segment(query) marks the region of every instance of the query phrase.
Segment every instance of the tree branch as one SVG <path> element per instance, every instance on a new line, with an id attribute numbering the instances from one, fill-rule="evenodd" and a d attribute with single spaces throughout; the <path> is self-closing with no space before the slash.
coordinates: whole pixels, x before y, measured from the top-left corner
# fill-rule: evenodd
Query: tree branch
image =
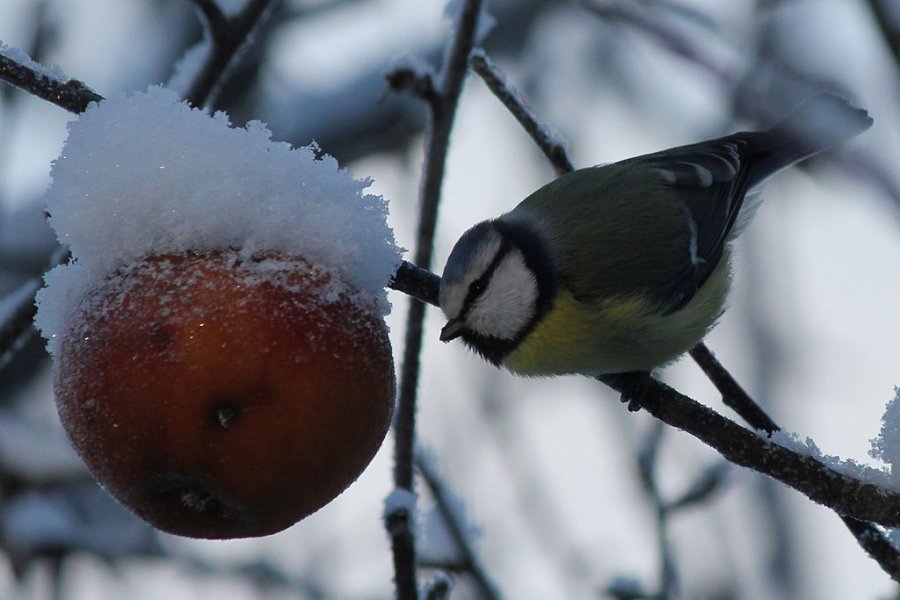
<path id="1" fill-rule="evenodd" d="M 212 45 L 210 53 L 186 94 L 185 98 L 192 106 L 201 107 L 212 105 L 232 66 L 239 56 L 240 52 L 252 38 L 252 32 L 260 23 L 276 0 L 250 0 L 243 10 L 231 17 L 226 17 L 214 0 L 193 0 L 199 11 L 203 15 L 206 29 L 211 39 Z"/>
<path id="2" fill-rule="evenodd" d="M 416 465 L 434 500 L 437 508 L 462 558 L 462 566 L 472 577 L 482 597 L 487 600 L 499 600 L 501 596 L 483 568 L 474 549 L 460 517 L 452 505 L 452 501 L 448 490 L 428 459 L 419 452 L 416 455 Z"/>
<path id="3" fill-rule="evenodd" d="M 64 81 L 57 80 L 39 72 L 35 69 L 19 62 L 0 52 L 0 79 L 20 88 L 33 95 L 50 102 L 72 113 L 82 113 L 91 102 L 97 102 L 104 99 L 78 79 L 71 79 Z"/>
<path id="4" fill-rule="evenodd" d="M 467 69 L 469 54 L 473 46 L 482 0 L 467 0 L 463 5 L 458 20 L 454 39 L 446 57 L 440 78 L 441 88 L 426 98 L 430 111 L 423 176 L 420 191 L 420 212 L 416 239 L 415 264 L 429 270 L 432 259 L 433 244 L 450 136 L 458 102 Z M 412 491 L 414 486 L 414 456 L 416 408 L 425 305 L 421 300 L 411 299 L 408 312 L 397 409 L 394 420 L 395 448 L 394 482 L 396 487 Z M 415 562 L 415 550 L 411 524 L 407 516 L 406 527 L 399 527 L 395 522 L 391 534 L 394 558 L 396 591 L 399 600 L 418 599 Z M 428 299 L 437 299 L 437 290 L 433 288 Z"/>
<path id="5" fill-rule="evenodd" d="M 565 143 L 555 135 L 551 133 L 547 125 L 540 122 L 533 110 L 529 107 L 522 96 L 512 87 L 507 84 L 505 76 L 499 68 L 482 49 L 476 49 L 469 58 L 473 69 L 484 81 L 487 86 L 517 120 L 532 138 L 554 167 L 558 176 L 576 169 L 568 155 Z"/>
<path id="6" fill-rule="evenodd" d="M 723 402 L 730 407 L 755 429 L 770 434 L 781 429 L 756 402 L 749 395 L 730 373 L 723 366 L 705 344 L 701 342 L 689 352 L 691 356 L 722 395 Z"/>

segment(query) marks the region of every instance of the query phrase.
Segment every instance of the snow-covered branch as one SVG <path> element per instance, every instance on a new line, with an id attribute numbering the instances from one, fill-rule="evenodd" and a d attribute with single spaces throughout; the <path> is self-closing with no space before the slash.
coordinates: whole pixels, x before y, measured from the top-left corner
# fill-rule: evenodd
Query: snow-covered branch
<path id="1" fill-rule="evenodd" d="M 7 46 L 0 45 L 0 79 L 24 90 L 33 95 L 50 102 L 70 112 L 77 113 L 83 112 L 89 103 L 102 100 L 102 97 L 79 80 L 66 78 L 61 72 L 56 72 L 40 67 L 22 52 Z"/>

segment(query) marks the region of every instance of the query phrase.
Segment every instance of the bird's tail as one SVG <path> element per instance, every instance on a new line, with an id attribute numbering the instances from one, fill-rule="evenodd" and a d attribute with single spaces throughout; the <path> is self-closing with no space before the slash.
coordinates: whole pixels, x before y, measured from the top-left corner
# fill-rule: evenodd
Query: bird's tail
<path id="1" fill-rule="evenodd" d="M 816 154 L 834 147 L 861 133 L 870 127 L 873 121 L 866 110 L 854 107 L 842 97 L 832 93 L 822 92 L 806 99 L 777 124 L 766 132 L 771 142 L 771 149 L 763 155 L 754 167 L 749 187 L 751 189 L 779 171 Z"/>

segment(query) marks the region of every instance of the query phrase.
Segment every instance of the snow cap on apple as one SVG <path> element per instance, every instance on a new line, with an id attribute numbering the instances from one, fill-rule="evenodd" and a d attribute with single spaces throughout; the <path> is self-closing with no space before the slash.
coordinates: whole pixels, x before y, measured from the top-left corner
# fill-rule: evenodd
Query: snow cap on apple
<path id="1" fill-rule="evenodd" d="M 100 483 L 137 514 L 163 530 L 194 537 L 220 538 L 265 535 L 284 529 L 329 502 L 355 480 L 378 450 L 390 423 L 395 385 L 390 345 L 383 318 L 389 309 L 385 289 L 401 258 L 386 220 L 387 206 L 382 198 L 363 193 L 369 182 L 356 180 L 315 147 L 297 148 L 270 140 L 270 132 L 259 122 L 232 129 L 224 112 L 211 116 L 184 103 L 172 92 L 156 86 L 145 92 L 96 103 L 70 125 L 68 139 L 53 169 L 47 204 L 51 224 L 72 258 L 46 274 L 35 320 L 54 358 L 54 389 L 61 420 L 75 448 Z"/>
<path id="2" fill-rule="evenodd" d="M 218 111 L 212 117 L 180 100 L 173 91 L 155 86 L 140 94 L 122 95 L 92 105 L 69 125 L 69 134 L 59 158 L 54 162 L 46 202 L 51 224 L 61 242 L 69 247 L 73 261 L 46 274 L 47 288 L 39 294 L 36 322 L 55 354 L 57 335 L 63 330 L 76 300 L 85 290 L 120 267 L 152 255 L 239 248 L 245 256 L 267 252 L 306 257 L 318 267 L 332 270 L 388 313 L 385 289 L 402 258 L 387 222 L 387 203 L 380 197 L 364 193 L 371 181 L 355 179 L 315 146 L 296 148 L 270 139 L 271 133 L 260 121 L 250 121 L 245 128 L 231 128 L 226 114 Z"/>

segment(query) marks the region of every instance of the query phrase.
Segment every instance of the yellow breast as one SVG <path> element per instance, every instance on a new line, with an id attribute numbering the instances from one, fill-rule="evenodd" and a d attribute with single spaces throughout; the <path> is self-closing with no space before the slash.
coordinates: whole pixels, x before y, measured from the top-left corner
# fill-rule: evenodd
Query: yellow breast
<path id="1" fill-rule="evenodd" d="M 700 341 L 714 325 L 723 311 L 730 280 L 730 271 L 727 258 L 723 257 L 718 267 L 686 306 L 672 314 L 663 315 L 643 296 L 620 299 L 607 299 L 597 303 L 581 303 L 568 290 L 561 290 L 554 301 L 554 306 L 537 326 L 503 362 L 504 366 L 517 374 L 529 376 L 546 376 L 578 373 L 592 375 L 633 371 L 648 371 L 672 362 Z"/>

